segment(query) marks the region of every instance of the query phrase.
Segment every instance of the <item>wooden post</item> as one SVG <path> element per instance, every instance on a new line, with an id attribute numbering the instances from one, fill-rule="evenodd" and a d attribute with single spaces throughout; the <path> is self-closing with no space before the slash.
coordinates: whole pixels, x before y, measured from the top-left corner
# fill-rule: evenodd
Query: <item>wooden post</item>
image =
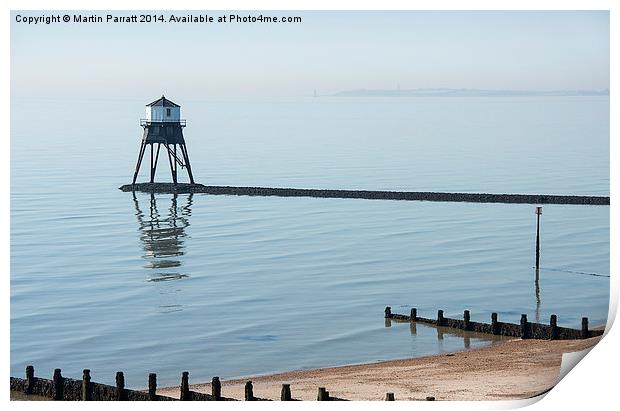
<path id="1" fill-rule="evenodd" d="M 498 315 L 497 313 L 493 312 L 491 315 L 491 321 L 492 333 L 495 335 L 499 334 Z"/>
<path id="2" fill-rule="evenodd" d="M 438 310 L 437 317 L 437 326 L 441 326 L 443 324 L 444 320 L 443 314 L 443 310 Z"/>
<path id="3" fill-rule="evenodd" d="M 470 328 L 470 311 L 468 310 L 464 310 L 464 328 L 465 330 L 469 330 Z"/>
<path id="4" fill-rule="evenodd" d="M 549 340 L 553 340 L 557 339 L 557 315 L 554 314 L 550 316 L 550 323 Z"/>
<path id="5" fill-rule="evenodd" d="M 417 319 L 417 308 L 412 308 L 410 312 L 410 320 L 412 321 L 416 321 Z"/>
<path id="6" fill-rule="evenodd" d="M 588 323 L 588 319 L 587 317 L 583 317 L 582 319 L 581 338 L 584 339 L 588 338 L 589 336 Z"/>
<path id="7" fill-rule="evenodd" d="M 385 317 L 386 318 L 390 318 L 392 317 L 391 308 L 392 307 L 387 306 L 384 311 Z"/>
<path id="8" fill-rule="evenodd" d="M 291 391 L 290 388 L 290 384 L 282 384 L 281 395 L 281 401 L 292 401 Z"/>
<path id="9" fill-rule="evenodd" d="M 125 383 L 124 376 L 123 372 L 118 371 L 116 374 L 115 383 L 116 381 L 116 400 L 118 401 L 122 401 L 126 400 L 125 389 Z"/>
<path id="10" fill-rule="evenodd" d="M 319 386 L 318 391 L 317 401 L 328 401 L 329 397 L 329 395 L 325 388 L 326 387 L 320 387 Z"/>
<path id="11" fill-rule="evenodd" d="M 92 401 L 92 390 L 91 381 L 90 370 L 88 369 L 84 369 L 83 371 L 82 386 L 82 401 Z"/>
<path id="12" fill-rule="evenodd" d="M 528 326 L 527 315 L 522 313 L 520 322 L 521 330 L 521 338 L 524 339 L 528 338 Z"/>
<path id="13" fill-rule="evenodd" d="M 63 400 L 64 396 L 64 379 L 61 374 L 61 369 L 58 368 L 54 370 L 53 377 L 53 400 Z"/>
<path id="14" fill-rule="evenodd" d="M 190 401 L 191 397 L 189 387 L 189 372 L 185 371 L 182 374 L 180 392 L 180 400 L 183 401 Z"/>
<path id="15" fill-rule="evenodd" d="M 254 401 L 255 399 L 253 393 L 253 386 L 252 381 L 247 381 L 245 385 L 245 401 Z"/>
<path id="16" fill-rule="evenodd" d="M 25 370 L 26 378 L 26 384 L 24 392 L 26 394 L 32 394 L 34 385 L 35 378 L 34 375 L 34 368 L 32 365 L 28 365 Z"/>
<path id="17" fill-rule="evenodd" d="M 154 401 L 157 400 L 157 396 L 156 392 L 157 386 L 157 378 L 156 373 L 149 373 L 148 380 L 148 397 L 150 401 Z"/>
<path id="18" fill-rule="evenodd" d="M 217 376 L 212 378 L 212 382 L 211 386 L 212 390 L 212 395 L 216 401 L 222 400 L 221 399 L 221 383 L 219 377 L 218 378 Z"/>
<path id="19" fill-rule="evenodd" d="M 540 263 L 539 265 L 540 259 L 540 217 L 542 213 L 542 207 L 536 207 L 535 212 L 537 216 L 537 223 L 536 244 L 536 267 L 537 271 L 540 267 Z"/>
<path id="20" fill-rule="evenodd" d="M 395 401 L 395 398 L 394 393 L 386 393 L 386 401 Z"/>

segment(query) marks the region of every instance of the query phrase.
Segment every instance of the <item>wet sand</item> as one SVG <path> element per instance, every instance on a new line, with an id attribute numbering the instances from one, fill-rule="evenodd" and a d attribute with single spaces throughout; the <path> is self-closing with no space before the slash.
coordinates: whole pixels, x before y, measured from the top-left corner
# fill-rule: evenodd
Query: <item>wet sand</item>
<path id="1" fill-rule="evenodd" d="M 580 351 L 595 345 L 601 337 L 584 340 L 555 341 L 514 339 L 488 347 L 434 356 L 381 362 L 368 364 L 298 371 L 226 381 L 222 381 L 222 396 L 244 399 L 244 383 L 249 380 L 253 381 L 255 397 L 279 400 L 282 383 L 290 383 L 293 399 L 316 400 L 318 387 L 325 387 L 332 396 L 352 400 L 384 400 L 387 392 L 394 392 L 396 400 L 425 400 L 428 395 L 440 400 L 504 400 L 530 398 L 548 390 L 557 383 L 563 353 Z M 179 387 L 157 389 L 159 394 L 178 397 Z M 212 392 L 210 384 L 191 385 L 191 390 L 208 393 Z"/>

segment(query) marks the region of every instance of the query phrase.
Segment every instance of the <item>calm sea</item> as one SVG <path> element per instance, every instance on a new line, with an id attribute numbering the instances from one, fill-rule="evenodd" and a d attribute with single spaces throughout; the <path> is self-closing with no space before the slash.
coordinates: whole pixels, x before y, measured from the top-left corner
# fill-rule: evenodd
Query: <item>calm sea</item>
<path id="1" fill-rule="evenodd" d="M 157 195 L 122 193 L 117 187 L 130 181 L 141 138 L 140 120 L 147 100 L 13 100 L 11 142 L 11 376 L 21 376 L 26 365 L 34 364 L 38 375 L 50 377 L 54 368 L 61 368 L 66 376 L 79 378 L 83 368 L 91 368 L 94 380 L 112 384 L 115 371 L 124 370 L 128 386 L 145 387 L 148 372 L 157 372 L 160 385 L 177 384 L 181 370 L 189 370 L 192 382 L 289 370 L 420 356 L 492 344 L 489 338 L 437 332 L 435 328 L 384 322 L 383 309 L 388 305 L 401 314 L 416 306 L 420 316 L 434 317 L 438 308 L 457 318 L 468 308 L 474 321 L 489 321 L 491 312 L 498 311 L 500 320 L 518 322 L 522 312 L 545 323 L 554 312 L 561 326 L 579 327 L 583 315 L 594 325 L 606 322 L 609 293 L 609 207 L 545 205 L 542 220 L 542 251 L 540 281 L 535 282 L 534 263 L 535 218 L 533 205 L 516 205 L 193 195 Z M 609 195 L 609 97 L 351 98 L 320 97 L 286 101 L 179 101 L 188 124 L 185 134 L 196 180 L 203 184 L 316 188 Z M 161 161 L 157 179 L 168 182 L 167 164 Z"/>

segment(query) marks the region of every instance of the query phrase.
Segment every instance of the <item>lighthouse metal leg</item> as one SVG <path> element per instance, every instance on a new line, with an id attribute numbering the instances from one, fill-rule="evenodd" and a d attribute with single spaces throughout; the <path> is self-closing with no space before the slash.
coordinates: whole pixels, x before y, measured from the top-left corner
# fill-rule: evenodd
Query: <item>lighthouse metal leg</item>
<path id="1" fill-rule="evenodd" d="M 175 142 L 174 147 L 174 154 L 173 156 L 175 160 L 173 163 L 174 167 L 174 179 L 175 183 L 177 181 L 178 173 L 177 174 L 178 168 L 178 163 L 177 158 L 178 160 L 177 151 L 177 146 Z"/>
<path id="2" fill-rule="evenodd" d="M 171 154 L 171 151 L 168 144 L 166 142 L 166 149 L 168 157 L 170 168 L 173 180 L 173 182 L 176 186 L 177 182 L 177 177 L 175 171 Z M 176 159 L 175 162 L 176 164 Z"/>
<path id="3" fill-rule="evenodd" d="M 156 171 L 160 149 L 161 143 L 158 143 L 158 147 L 156 153 L 154 163 L 152 161 L 152 167 L 151 182 L 154 182 L 154 179 Z M 152 158 L 152 152 L 151 154 L 151 160 Z"/>
<path id="4" fill-rule="evenodd" d="M 151 144 L 151 183 L 154 183 L 155 181 L 155 165 L 153 155 L 155 150 L 153 146 L 156 144 L 152 143 Z"/>
<path id="5" fill-rule="evenodd" d="M 153 183 L 154 181 L 153 164 L 154 158 L 154 154 L 153 143 L 151 143 L 150 146 L 151 146 L 150 151 L 150 182 Z"/>
<path id="6" fill-rule="evenodd" d="M 143 157 L 145 149 L 146 149 L 146 140 L 143 140 L 141 145 L 134 175 L 132 184 L 135 184 L 136 182 L 139 171 Z"/>
<path id="7" fill-rule="evenodd" d="M 184 159 L 187 169 L 191 185 L 192 184 L 194 184 L 194 180 L 192 172 L 189 158 L 185 144 L 180 144 Z"/>

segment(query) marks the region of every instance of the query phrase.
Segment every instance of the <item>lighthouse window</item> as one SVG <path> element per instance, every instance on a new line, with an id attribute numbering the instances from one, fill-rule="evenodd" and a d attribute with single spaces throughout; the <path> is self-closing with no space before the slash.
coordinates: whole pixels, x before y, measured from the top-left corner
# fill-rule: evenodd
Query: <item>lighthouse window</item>
<path id="1" fill-rule="evenodd" d="M 169 117 L 170 117 L 171 113 L 171 109 L 169 108 L 167 108 L 166 111 L 166 116 Z"/>

